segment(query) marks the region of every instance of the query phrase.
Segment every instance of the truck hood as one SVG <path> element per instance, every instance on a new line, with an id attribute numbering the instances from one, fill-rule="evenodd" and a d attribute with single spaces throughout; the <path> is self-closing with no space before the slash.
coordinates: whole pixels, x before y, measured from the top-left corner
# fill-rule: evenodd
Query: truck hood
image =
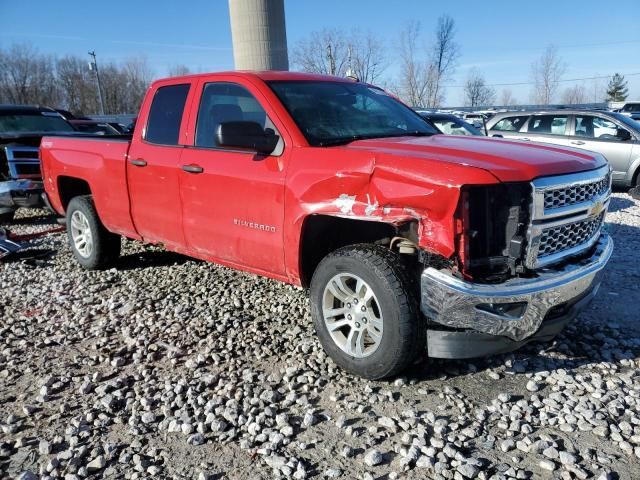
<path id="1" fill-rule="evenodd" d="M 473 137 L 442 135 L 434 135 L 430 137 L 395 137 L 354 141 L 343 148 L 362 151 L 367 150 L 393 161 L 393 157 L 414 158 L 418 160 L 428 160 L 432 162 L 479 168 L 490 173 L 499 180 L 504 182 L 529 181 L 539 177 L 573 173 L 595 169 L 606 164 L 605 158 L 599 154 L 582 150 L 545 144 L 480 137 Z"/>

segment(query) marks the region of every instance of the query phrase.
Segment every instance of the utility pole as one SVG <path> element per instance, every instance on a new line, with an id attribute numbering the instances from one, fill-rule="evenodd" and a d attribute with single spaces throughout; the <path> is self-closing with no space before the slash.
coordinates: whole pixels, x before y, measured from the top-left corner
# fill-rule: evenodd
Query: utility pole
<path id="1" fill-rule="evenodd" d="M 97 64 L 95 51 L 91 51 L 87 53 L 93 58 L 93 61 L 89 63 L 89 71 L 95 71 L 97 80 L 98 92 L 99 101 L 100 107 L 100 114 L 105 116 L 104 104 L 101 83 Z"/>
<path id="2" fill-rule="evenodd" d="M 327 48 L 327 58 L 329 65 L 329 75 L 336 75 L 336 65 L 334 56 L 332 50 L 332 45 L 328 43 Z"/>

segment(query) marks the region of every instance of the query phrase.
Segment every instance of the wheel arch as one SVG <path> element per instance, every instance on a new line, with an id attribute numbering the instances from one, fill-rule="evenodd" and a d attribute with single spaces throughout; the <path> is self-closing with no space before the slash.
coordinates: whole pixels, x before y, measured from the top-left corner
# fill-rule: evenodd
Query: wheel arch
<path id="1" fill-rule="evenodd" d="M 313 214 L 306 217 L 303 223 L 300 236 L 299 261 L 300 280 L 303 287 L 309 287 L 314 272 L 321 260 L 328 254 L 344 246 L 363 243 L 390 245 L 394 237 L 404 237 L 417 244 L 417 232 L 418 224 L 417 220 L 405 222 L 401 224 L 394 224 L 385 222 L 342 217 L 337 215 L 325 214 Z"/>
<path id="2" fill-rule="evenodd" d="M 58 176 L 57 181 L 57 187 L 60 204 L 65 212 L 70 202 L 74 197 L 88 195 L 92 195 L 92 191 L 89 183 L 85 180 L 80 178 L 69 176 Z"/>

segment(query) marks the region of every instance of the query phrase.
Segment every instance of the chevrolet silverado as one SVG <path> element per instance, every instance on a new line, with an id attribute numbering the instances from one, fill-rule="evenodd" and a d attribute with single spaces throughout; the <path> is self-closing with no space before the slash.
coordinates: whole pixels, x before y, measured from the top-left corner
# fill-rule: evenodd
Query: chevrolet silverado
<path id="1" fill-rule="evenodd" d="M 162 244 L 169 250 L 309 288 L 313 323 L 325 351 L 342 368 L 368 378 L 384 378 L 400 372 L 423 351 L 433 358 L 468 358 L 513 350 L 528 342 L 552 339 L 595 295 L 614 245 L 602 228 L 611 190 L 610 167 L 601 155 L 580 150 L 486 138 L 441 135 L 395 97 L 374 86 L 341 78 L 285 72 L 229 72 L 165 79 L 153 83 L 144 99 L 132 139 L 44 137 L 40 146 L 46 194 L 53 208 L 66 218 L 70 247 L 80 265 L 90 270 L 112 265 L 121 250 L 121 237 Z"/>

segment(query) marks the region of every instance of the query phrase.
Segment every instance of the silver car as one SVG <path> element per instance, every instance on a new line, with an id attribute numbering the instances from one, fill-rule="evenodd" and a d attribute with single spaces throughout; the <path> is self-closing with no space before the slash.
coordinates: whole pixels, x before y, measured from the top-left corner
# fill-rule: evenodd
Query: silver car
<path id="1" fill-rule="evenodd" d="M 590 150 L 603 154 L 610 163 L 613 173 L 613 183 L 619 186 L 631 187 L 640 185 L 640 124 L 629 117 L 618 113 L 600 111 L 568 110 L 561 110 L 538 112 L 509 112 L 497 114 L 487 122 L 488 136 L 547 143 Z"/>

